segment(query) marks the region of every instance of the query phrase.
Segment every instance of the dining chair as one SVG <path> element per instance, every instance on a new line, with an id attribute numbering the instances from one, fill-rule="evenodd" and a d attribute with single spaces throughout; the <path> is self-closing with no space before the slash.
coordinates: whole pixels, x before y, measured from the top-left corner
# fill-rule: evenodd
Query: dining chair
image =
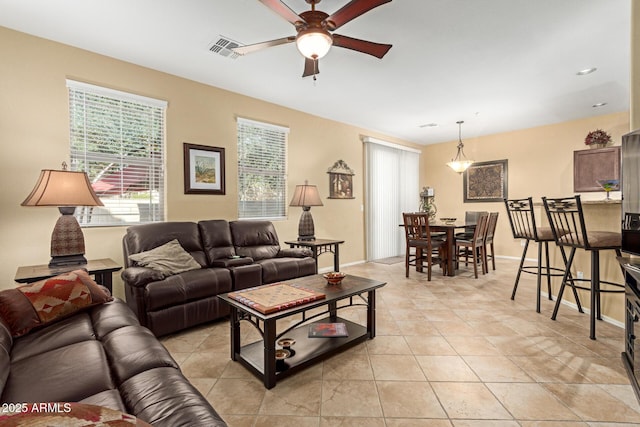
<path id="1" fill-rule="evenodd" d="M 429 215 L 426 213 L 403 213 L 403 221 L 405 232 L 406 241 L 405 260 L 405 271 L 406 277 L 409 277 L 409 270 L 410 266 L 416 266 L 416 271 L 422 271 L 425 260 L 427 264 L 427 279 L 431 281 L 432 266 L 434 263 L 440 265 L 445 275 L 446 271 L 446 241 L 437 237 L 432 237 L 429 225 Z"/>
<path id="2" fill-rule="evenodd" d="M 476 226 L 473 235 L 469 240 L 464 238 L 460 239 L 456 238 L 455 244 L 456 268 L 459 268 L 460 257 L 465 256 L 465 265 L 468 265 L 470 255 L 471 256 L 474 270 L 474 277 L 478 279 L 478 264 L 480 264 L 483 274 L 487 274 L 487 268 L 485 260 L 484 244 L 488 222 L 489 214 L 485 212 L 478 215 Z"/>
<path id="3" fill-rule="evenodd" d="M 489 213 L 486 211 L 465 211 L 465 225 L 476 225 L 477 223 L 478 216 L 483 213 Z M 456 238 L 465 239 L 469 239 L 473 237 L 474 229 L 476 227 L 465 227 L 464 231 L 456 234 Z"/>
<path id="4" fill-rule="evenodd" d="M 541 313 L 541 291 L 542 275 L 546 276 L 547 282 L 547 291 L 548 299 L 552 302 L 551 277 L 563 277 L 566 268 L 550 267 L 549 243 L 554 241 L 552 228 L 539 226 L 536 221 L 532 197 L 519 199 L 504 199 L 506 209 L 514 239 L 520 239 L 525 241 L 519 266 L 511 296 L 511 300 L 515 300 L 516 293 L 521 275 L 521 273 L 537 274 L 536 312 Z M 530 242 L 537 243 L 538 247 L 537 261 L 535 265 L 525 265 L 525 261 Z M 566 265 L 566 256 L 564 248 L 559 246 L 564 265 Z M 545 256 L 545 262 L 543 266 L 543 247 Z M 577 293 L 574 288 L 574 295 L 577 299 Z"/>
<path id="5" fill-rule="evenodd" d="M 601 250 L 614 250 L 617 256 L 621 256 L 621 232 L 605 231 L 589 231 L 586 226 L 580 195 L 571 197 L 557 198 L 541 198 L 557 245 L 561 247 L 569 247 L 570 251 L 565 270 L 551 319 L 556 320 L 557 315 L 564 291 L 567 284 L 573 288 L 577 306 L 580 312 L 584 312 L 574 289 L 590 291 L 590 338 L 595 340 L 596 319 L 601 321 L 601 293 L 625 293 L 624 284 L 601 280 L 599 264 Z M 590 252 L 590 278 L 575 278 L 570 273 L 575 254 L 577 249 L 583 249 Z M 601 284 L 610 285 L 607 289 L 602 289 Z M 589 282 L 589 287 L 578 283 Z M 624 271 L 621 266 L 621 271 L 624 278 Z"/>
<path id="6" fill-rule="evenodd" d="M 495 264 L 494 239 L 497 223 L 499 212 L 491 212 L 489 215 L 484 243 L 484 250 L 485 262 L 488 272 L 488 260 L 490 257 L 492 264 L 492 269 L 495 270 L 496 269 Z"/>

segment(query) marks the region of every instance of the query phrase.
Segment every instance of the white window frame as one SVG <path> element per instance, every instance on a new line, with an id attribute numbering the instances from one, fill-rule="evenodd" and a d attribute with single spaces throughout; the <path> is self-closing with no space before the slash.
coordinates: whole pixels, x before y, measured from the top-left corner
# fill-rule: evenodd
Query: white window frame
<path id="1" fill-rule="evenodd" d="M 165 121 L 168 102 L 72 80 L 66 80 L 69 93 L 70 156 L 72 170 L 87 172 L 96 193 L 105 206 L 76 208 L 76 216 L 82 227 L 133 225 L 140 223 L 165 221 L 165 162 L 166 140 Z"/>
<path id="2" fill-rule="evenodd" d="M 289 128 L 285 127 L 238 117 L 237 122 L 238 174 L 238 219 L 257 219 L 280 220 L 286 219 L 287 209 L 287 149 Z M 248 155 L 246 150 L 255 150 L 253 157 Z M 259 185 L 252 185 L 248 180 L 254 180 Z"/>

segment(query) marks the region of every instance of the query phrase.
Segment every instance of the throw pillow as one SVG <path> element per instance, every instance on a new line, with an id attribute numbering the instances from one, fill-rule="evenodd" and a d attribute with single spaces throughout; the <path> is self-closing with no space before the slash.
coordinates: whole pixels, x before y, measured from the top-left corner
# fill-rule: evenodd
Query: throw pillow
<path id="1" fill-rule="evenodd" d="M 13 337 L 17 337 L 26 334 L 35 328 L 49 324 L 88 308 L 109 301 L 113 299 L 107 289 L 94 282 L 85 270 L 76 270 L 70 272 L 12 289 L 8 289 L 0 292 L 0 317 L 9 328 Z"/>
<path id="2" fill-rule="evenodd" d="M 137 265 L 150 268 L 161 272 L 166 276 L 172 275 L 191 270 L 200 269 L 201 265 L 182 247 L 177 239 L 174 239 L 161 246 L 155 248 L 151 250 L 134 254 L 129 256 L 130 260 L 134 261 Z"/>

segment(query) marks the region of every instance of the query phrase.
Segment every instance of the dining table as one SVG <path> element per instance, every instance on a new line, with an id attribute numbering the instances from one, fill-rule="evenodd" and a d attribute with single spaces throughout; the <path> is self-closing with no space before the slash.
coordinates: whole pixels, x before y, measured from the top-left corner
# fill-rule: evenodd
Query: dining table
<path id="1" fill-rule="evenodd" d="M 444 232 L 446 236 L 446 242 L 448 251 L 447 264 L 447 276 L 455 276 L 455 231 L 463 229 L 472 232 L 475 230 L 475 224 L 467 224 L 463 221 L 457 222 L 453 222 L 437 221 L 433 222 L 429 221 L 429 226 L 431 233 L 437 232 L 436 233 Z"/>
<path id="2" fill-rule="evenodd" d="M 456 230 L 465 230 L 472 233 L 475 229 L 476 223 L 466 223 L 463 221 L 446 221 L 438 220 L 432 222 L 430 219 L 429 226 L 431 233 L 445 233 L 448 257 L 447 258 L 447 276 L 455 277 L 455 257 L 453 256 L 455 253 L 455 234 Z M 404 224 L 400 224 L 401 227 L 404 227 Z"/>

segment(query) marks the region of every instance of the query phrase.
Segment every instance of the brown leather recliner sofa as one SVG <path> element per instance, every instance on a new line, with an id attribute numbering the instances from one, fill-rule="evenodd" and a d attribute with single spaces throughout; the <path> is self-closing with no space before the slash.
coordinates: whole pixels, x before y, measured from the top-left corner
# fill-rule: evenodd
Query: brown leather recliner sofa
<path id="1" fill-rule="evenodd" d="M 317 273 L 316 264 L 309 251 L 303 248 L 280 248 L 278 237 L 271 221 L 243 221 L 207 220 L 198 222 L 168 222 L 137 225 L 129 227 L 123 239 L 123 245 L 125 268 L 122 273 L 127 302 L 136 314 L 142 325 L 147 327 L 158 337 L 226 316 L 230 307 L 217 298 L 219 294 Z M 166 276 L 150 268 L 138 266 L 128 258 L 132 255 L 154 249 L 176 239 L 202 268 Z"/>
<path id="2" fill-rule="evenodd" d="M 133 415 L 155 427 L 198 426 L 226 426 L 226 424 L 201 394 L 183 375 L 173 358 L 149 330 L 140 326 L 135 316 L 123 301 L 115 299 L 14 338 L 9 331 L 9 326 L 0 319 L 0 401 L 8 410 L 12 404 L 52 402 L 75 402 L 106 407 Z"/>

